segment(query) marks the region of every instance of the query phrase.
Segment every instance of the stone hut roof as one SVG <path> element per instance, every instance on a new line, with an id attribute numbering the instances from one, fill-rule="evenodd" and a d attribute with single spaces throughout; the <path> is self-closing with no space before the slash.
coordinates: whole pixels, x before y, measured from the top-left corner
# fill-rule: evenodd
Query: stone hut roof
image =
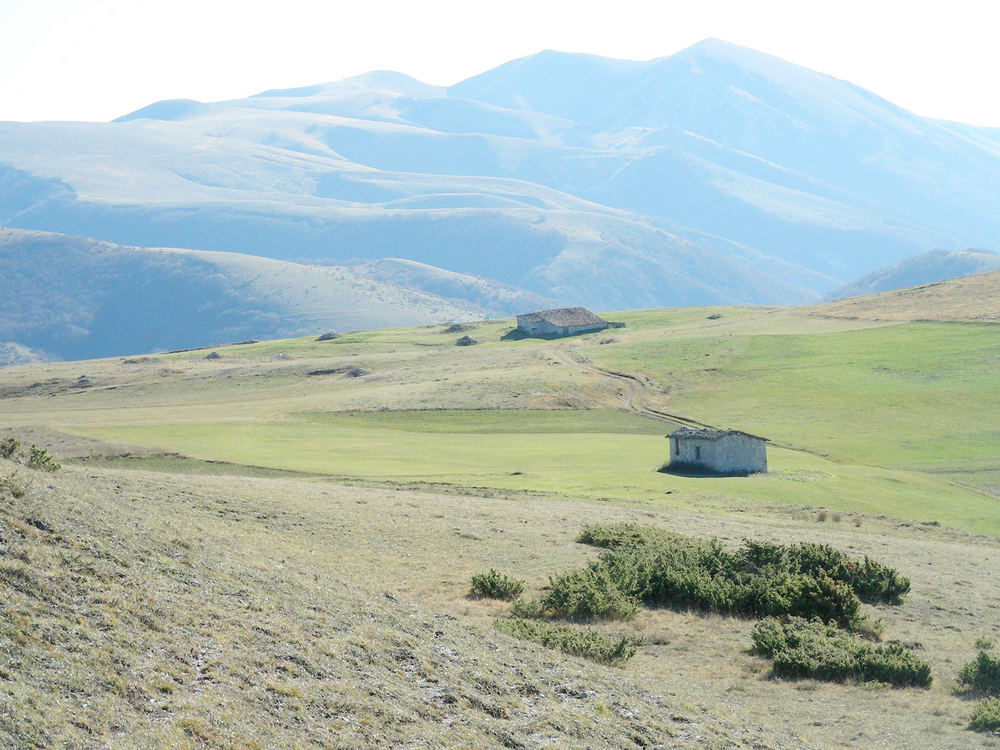
<path id="1" fill-rule="evenodd" d="M 737 430 L 722 430 L 707 428 L 702 428 L 682 427 L 667 436 L 669 438 L 688 439 L 717 440 L 723 437 L 731 435 L 740 435 L 766 441 L 766 438 Z"/>
<path id="2" fill-rule="evenodd" d="M 580 307 L 545 310 L 517 316 L 520 320 L 532 323 L 546 321 L 556 326 L 575 326 L 597 324 L 606 324 L 606 321 L 585 308 Z"/>

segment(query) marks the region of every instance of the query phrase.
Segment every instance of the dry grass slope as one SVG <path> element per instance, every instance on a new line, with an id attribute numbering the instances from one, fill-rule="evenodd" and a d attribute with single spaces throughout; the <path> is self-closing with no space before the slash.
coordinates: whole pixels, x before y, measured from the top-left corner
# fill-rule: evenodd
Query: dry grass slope
<path id="1" fill-rule="evenodd" d="M 717 720 L 663 691 L 630 682 L 624 673 L 525 644 L 496 632 L 484 618 L 455 616 L 472 606 L 451 585 L 461 561 L 437 569 L 450 602 L 406 602 L 400 586 L 415 573 L 403 558 L 440 554 L 424 546 L 439 529 L 423 528 L 437 507 L 430 497 L 240 481 L 234 487 L 158 475 L 70 469 L 53 477 L 19 469 L 17 474 L 32 485 L 24 498 L 5 497 L 0 512 L 2 607 L 0 615 L 1 746 L 24 748 L 137 747 L 287 748 L 316 747 L 532 747 L 554 743 L 561 746 L 642 747 L 694 738 L 708 746 L 743 747 L 758 742 L 758 733 Z M 382 535 L 376 525 L 385 499 L 420 507 L 421 525 L 416 534 Z M 301 490 L 310 496 L 309 508 L 288 504 Z M 439 584 L 426 578 L 423 596 Z M 1 460 L 4 475 L 15 469 Z"/>
<path id="2" fill-rule="evenodd" d="M 875 294 L 849 298 L 804 308 L 812 314 L 829 317 L 897 321 L 931 320 L 944 321 L 1000 322 L 1000 271 L 990 271 L 944 281 Z"/>
<path id="3" fill-rule="evenodd" d="M 69 466 L 53 476 L 16 469 L 31 486 L 24 498 L 5 498 L 0 513 L 2 608 L 0 747 L 214 748 L 391 747 L 802 747 L 859 746 L 964 748 L 991 741 L 966 730 L 972 703 L 955 690 L 958 670 L 973 655 L 976 638 L 998 638 L 1000 547 L 997 542 L 926 527 L 898 529 L 868 518 L 863 526 L 806 519 L 764 520 L 503 494 L 494 498 L 357 487 L 296 479 L 190 476 Z M 527 579 L 528 595 L 537 596 L 551 576 L 592 558 L 595 550 L 574 542 L 582 523 L 627 520 L 735 542 L 745 536 L 783 541 L 818 540 L 894 563 L 915 585 L 902 607 L 878 608 L 887 637 L 920 644 L 936 675 L 931 690 L 888 690 L 882 687 L 774 680 L 762 658 L 749 654 L 751 621 L 667 610 L 645 610 L 633 623 L 602 626 L 607 635 L 641 637 L 646 645 L 623 667 L 605 667 L 509 638 L 490 627 L 508 604 L 467 598 L 470 575 L 493 567 Z"/>

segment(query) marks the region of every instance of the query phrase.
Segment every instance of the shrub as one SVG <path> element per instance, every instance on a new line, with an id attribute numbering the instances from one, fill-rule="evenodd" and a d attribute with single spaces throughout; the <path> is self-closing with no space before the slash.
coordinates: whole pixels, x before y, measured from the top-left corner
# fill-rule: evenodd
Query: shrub
<path id="1" fill-rule="evenodd" d="M 586 529 L 586 537 L 607 546 L 597 565 L 607 571 L 607 576 L 625 596 L 649 606 L 669 606 L 760 617 L 790 614 L 808 618 L 816 617 L 848 627 L 859 624 L 860 602 L 848 585 L 833 579 L 820 570 L 807 574 L 799 572 L 789 548 L 752 543 L 734 553 L 726 550 L 718 539 L 701 540 L 672 535 L 659 536 L 621 527 L 616 529 Z"/>
<path id="2" fill-rule="evenodd" d="M 491 568 L 487 573 L 476 574 L 472 576 L 470 595 L 477 598 L 491 598 L 509 601 L 514 600 L 523 593 L 525 584 L 523 580 L 513 579 Z"/>
<path id="3" fill-rule="evenodd" d="M 789 547 L 793 561 L 800 572 L 807 573 L 821 570 L 834 579 L 848 584 L 860 598 L 872 601 L 897 602 L 910 590 L 910 582 L 894 569 L 872 560 L 866 556 L 862 563 L 828 545 L 809 543 L 800 543 Z"/>
<path id="4" fill-rule="evenodd" d="M 874 601 L 898 601 L 909 589 L 909 581 L 893 569 L 867 558 L 860 562 L 827 545 L 808 543 L 785 545 L 747 540 L 736 551 L 728 551 L 718 539 L 694 539 L 651 527 L 625 523 L 585 525 L 578 541 L 606 549 L 600 560 L 622 592 L 650 606 L 688 607 L 758 617 L 788 614 L 810 618 L 814 616 L 849 627 L 861 626 L 859 597 Z"/>
<path id="5" fill-rule="evenodd" d="M 1000 732 L 1000 699 L 994 698 L 987 698 L 979 703 L 973 711 L 970 722 L 970 728 L 982 732 L 992 731 L 993 732 Z"/>
<path id="6" fill-rule="evenodd" d="M 908 579 L 899 575 L 896 570 L 865 557 L 863 562 L 855 560 L 842 552 L 828 545 L 805 542 L 786 546 L 765 542 L 744 540 L 740 553 L 747 570 L 785 570 L 789 572 L 816 575 L 821 572 L 834 580 L 847 584 L 859 598 L 871 601 L 897 602 L 909 591 L 910 583 Z"/>
<path id="7" fill-rule="evenodd" d="M 851 627 L 857 622 L 861 603 L 849 586 L 833 579 L 821 570 L 815 576 L 807 575 L 792 576 L 789 588 L 790 605 L 787 611 L 791 614 L 806 618 L 817 617 L 826 623 L 835 622 L 845 627 Z"/>
<path id="8" fill-rule="evenodd" d="M 757 623 L 752 631 L 753 651 L 767 657 L 788 649 L 788 642 L 785 629 L 780 621 L 775 618 L 767 618 Z"/>
<path id="9" fill-rule="evenodd" d="M 0 440 L 0 457 L 7 459 L 12 459 L 20 446 L 20 442 L 11 435 Z"/>
<path id="10" fill-rule="evenodd" d="M 932 681 L 930 665 L 900 644 L 875 645 L 837 627 L 792 616 L 785 623 L 774 619 L 766 619 L 757 624 L 752 633 L 755 652 L 771 657 L 774 673 L 793 678 L 810 678 L 828 681 L 842 681 L 849 680 L 882 682 L 897 686 L 912 686 L 929 687 Z"/>
<path id="11" fill-rule="evenodd" d="M 550 579 L 550 590 L 538 603 L 537 611 L 540 616 L 562 618 L 577 621 L 587 621 L 595 619 L 612 619 L 623 620 L 633 618 L 638 608 L 637 602 L 622 592 L 605 567 L 598 564 L 593 564 L 582 570 L 572 571 L 555 579 Z"/>
<path id="12" fill-rule="evenodd" d="M 500 630 L 514 636 L 539 643 L 547 647 L 556 649 L 568 654 L 578 656 L 602 663 L 616 663 L 626 661 L 634 655 L 642 640 L 626 637 L 615 639 L 608 638 L 591 629 L 534 621 L 515 617 L 496 621 L 495 626 Z"/>
<path id="13" fill-rule="evenodd" d="M 1000 694 L 1000 657 L 993 655 L 982 649 L 974 660 L 964 665 L 960 671 L 958 679 L 960 683 L 990 694 Z"/>
<path id="14" fill-rule="evenodd" d="M 48 453 L 46 449 L 38 447 L 32 444 L 25 462 L 28 467 L 33 469 L 51 472 L 58 471 L 61 467 Z"/>
<path id="15" fill-rule="evenodd" d="M 605 548 L 632 547 L 642 544 L 647 544 L 684 539 L 684 537 L 653 527 L 629 523 L 610 523 L 608 524 L 589 524 L 584 526 L 577 541 L 592 546 Z"/>

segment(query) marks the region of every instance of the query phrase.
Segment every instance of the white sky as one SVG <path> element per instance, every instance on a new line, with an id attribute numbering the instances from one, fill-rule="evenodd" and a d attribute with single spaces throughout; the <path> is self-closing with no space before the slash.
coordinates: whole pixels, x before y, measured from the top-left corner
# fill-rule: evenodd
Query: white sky
<path id="1" fill-rule="evenodd" d="M 271 88 L 283 88 L 331 81 L 377 69 L 398 70 L 431 84 L 448 85 L 502 63 L 546 48 L 641 60 L 668 55 L 709 36 L 744 45 L 858 84 L 921 115 L 1000 127 L 1000 2 L 996 0 L 637 0 L 326 0 L 0 0 L 0 120 L 109 120 L 161 99 L 186 98 L 208 101 L 242 97 Z"/>

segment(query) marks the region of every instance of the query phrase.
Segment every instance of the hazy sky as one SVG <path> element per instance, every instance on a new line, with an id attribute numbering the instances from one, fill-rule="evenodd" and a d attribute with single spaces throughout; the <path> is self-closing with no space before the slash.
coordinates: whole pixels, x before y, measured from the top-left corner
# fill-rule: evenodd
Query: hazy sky
<path id="1" fill-rule="evenodd" d="M 242 97 L 264 90 L 332 81 L 376 69 L 398 70 L 432 84 L 448 85 L 505 62 L 546 48 L 641 60 L 668 55 L 710 36 L 741 44 L 861 85 L 919 114 L 1000 127 L 1000 3 L 995 0 L 683 0 L 501 0 L 271 0 L 0 0 L 0 120 L 108 120 L 161 99 L 188 98 L 206 101 Z"/>

